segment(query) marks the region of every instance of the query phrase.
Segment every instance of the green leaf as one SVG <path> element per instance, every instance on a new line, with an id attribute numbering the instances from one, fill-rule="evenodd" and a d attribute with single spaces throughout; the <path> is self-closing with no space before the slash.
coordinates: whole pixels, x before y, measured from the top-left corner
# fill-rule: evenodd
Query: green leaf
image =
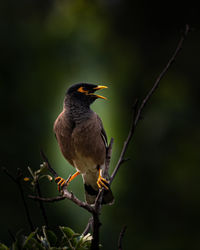
<path id="1" fill-rule="evenodd" d="M 45 229 L 45 235 L 46 239 L 48 242 L 50 246 L 55 246 L 57 242 L 57 237 L 53 231 L 49 230 L 48 231 L 45 227 L 44 231 Z"/>
<path id="2" fill-rule="evenodd" d="M 16 238 L 16 240 L 12 245 L 12 250 L 21 250 L 22 248 L 22 247 L 24 240 L 24 236 L 22 235 L 22 231 L 24 230 L 19 230 L 21 231 L 18 231 L 15 238 Z"/>
<path id="3" fill-rule="evenodd" d="M 60 227 L 62 226 L 59 227 L 62 232 L 64 236 L 64 239 L 63 237 L 62 242 L 63 246 L 64 244 L 69 246 L 70 247 L 74 246 L 72 247 L 75 247 L 76 246 L 78 241 L 77 238 L 80 234 L 75 233 L 71 228 L 67 227 Z"/>
<path id="4" fill-rule="evenodd" d="M 27 247 L 27 245 L 28 245 L 30 240 L 34 237 L 38 229 L 34 230 L 36 231 L 30 233 L 28 237 L 26 237 L 24 243 L 23 242 L 23 247 Z"/>
<path id="5" fill-rule="evenodd" d="M 75 233 L 72 229 L 68 227 L 63 227 L 61 226 L 59 227 L 60 229 L 67 238 L 72 238 Z"/>
<path id="6" fill-rule="evenodd" d="M 0 244 L 0 250 L 9 250 L 9 248 L 5 245 L 1 243 Z"/>
<path id="7" fill-rule="evenodd" d="M 28 244 L 27 242 L 26 246 L 23 247 L 24 250 L 31 250 L 35 249 L 40 250 L 45 250 L 45 246 L 44 248 L 35 238 L 31 238 L 30 240 L 29 238 Z"/>

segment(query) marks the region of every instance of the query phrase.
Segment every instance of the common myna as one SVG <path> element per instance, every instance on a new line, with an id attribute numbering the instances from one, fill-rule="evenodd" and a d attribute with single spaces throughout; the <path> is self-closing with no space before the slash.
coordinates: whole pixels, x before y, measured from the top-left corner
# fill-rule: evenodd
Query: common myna
<path id="1" fill-rule="evenodd" d="M 92 204 L 94 203 L 99 190 L 103 187 L 105 188 L 103 199 L 104 204 L 112 203 L 114 199 L 107 180 L 102 176 L 104 171 L 107 151 L 107 138 L 101 119 L 95 112 L 90 109 L 90 105 L 98 98 L 106 99 L 105 97 L 95 94 L 95 91 L 103 89 L 108 87 L 85 83 L 79 83 L 73 85 L 68 89 L 64 99 L 63 109 L 57 118 L 54 124 L 54 131 L 61 151 L 63 155 L 68 161 L 70 164 L 76 168 L 77 172 L 71 176 L 67 183 L 63 178 L 57 176 L 56 180 L 59 188 L 73 180 L 76 176 L 80 174 L 82 175 L 85 189 L 85 194 L 87 203 Z"/>

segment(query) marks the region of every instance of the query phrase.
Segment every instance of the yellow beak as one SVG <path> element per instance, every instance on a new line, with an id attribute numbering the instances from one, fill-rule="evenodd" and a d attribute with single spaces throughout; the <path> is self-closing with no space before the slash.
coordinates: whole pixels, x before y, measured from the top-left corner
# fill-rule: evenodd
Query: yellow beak
<path id="1" fill-rule="evenodd" d="M 103 89 L 108 88 L 107 86 L 99 85 L 97 87 L 93 88 L 95 91 Z M 107 98 L 103 96 L 95 94 L 92 95 L 94 95 L 98 98 L 104 99 L 107 100 Z"/>
<path id="2" fill-rule="evenodd" d="M 96 87 L 92 89 L 96 90 L 100 90 L 102 89 L 109 88 L 107 86 L 99 85 Z"/>

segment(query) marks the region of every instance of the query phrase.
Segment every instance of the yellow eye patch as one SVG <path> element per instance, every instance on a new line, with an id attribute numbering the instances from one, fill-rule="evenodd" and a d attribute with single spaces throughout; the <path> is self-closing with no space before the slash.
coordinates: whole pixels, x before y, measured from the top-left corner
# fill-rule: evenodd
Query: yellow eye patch
<path id="1" fill-rule="evenodd" d="M 76 91 L 83 93 L 88 94 L 88 91 L 83 89 L 83 87 L 81 87 Z"/>

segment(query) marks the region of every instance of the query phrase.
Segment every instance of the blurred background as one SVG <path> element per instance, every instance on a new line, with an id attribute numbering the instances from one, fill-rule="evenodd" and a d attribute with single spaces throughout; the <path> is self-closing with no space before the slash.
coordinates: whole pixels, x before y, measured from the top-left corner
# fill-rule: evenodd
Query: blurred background
<path id="1" fill-rule="evenodd" d="M 0 108 L 1 112 L 0 133 L 0 167 L 6 167 L 15 177 L 17 168 L 21 168 L 25 176 L 28 175 L 27 167 L 37 170 L 42 162 L 39 151 L 43 149 L 52 165 L 61 176 L 66 178 L 75 171 L 63 158 L 58 148 L 53 131 L 53 124 L 62 107 L 63 99 L 67 88 L 73 83 L 86 82 L 109 86 L 101 94 L 108 97 L 108 101 L 99 100 L 92 106 L 102 119 L 109 139 L 114 136 L 113 153 L 110 172 L 113 170 L 129 128 L 132 106 L 136 97 L 142 100 L 173 53 L 187 22 L 193 30 L 185 41 L 183 49 L 170 69 L 165 76 L 143 113 L 143 117 L 125 156 L 132 159 L 122 166 L 112 185 L 115 201 L 115 205 L 103 207 L 101 217 L 101 242 L 104 249 L 116 249 L 118 237 L 123 225 L 127 225 L 127 230 L 123 240 L 124 249 L 200 249 L 200 215 L 200 159 L 199 146 L 200 142 L 199 89 L 199 64 L 200 48 L 199 9 L 191 2 L 177 7 L 169 2 L 157 4 L 151 2 L 124 0 L 67 0 L 27 0 L 1 0 L 0 5 Z M 0 179 L 0 195 L 1 199 L 0 212 L 0 241 L 9 245 L 12 241 L 9 231 L 15 234 L 22 228 L 25 234 L 30 232 L 19 192 L 15 183 L 1 170 Z M 61 225 L 72 227 L 76 232 L 82 232 L 89 218 L 89 214 L 69 201 L 65 200 L 58 203 L 45 204 L 50 225 L 54 227 Z M 27 200 L 35 227 L 45 225 L 39 207 L 35 201 Z M 43 196 L 50 197 L 58 195 L 56 184 L 43 179 L 41 186 Z M 83 199 L 83 188 L 81 176 L 70 184 L 70 188 L 79 198 Z M 28 185 L 24 184 L 26 196 L 32 192 Z"/>

